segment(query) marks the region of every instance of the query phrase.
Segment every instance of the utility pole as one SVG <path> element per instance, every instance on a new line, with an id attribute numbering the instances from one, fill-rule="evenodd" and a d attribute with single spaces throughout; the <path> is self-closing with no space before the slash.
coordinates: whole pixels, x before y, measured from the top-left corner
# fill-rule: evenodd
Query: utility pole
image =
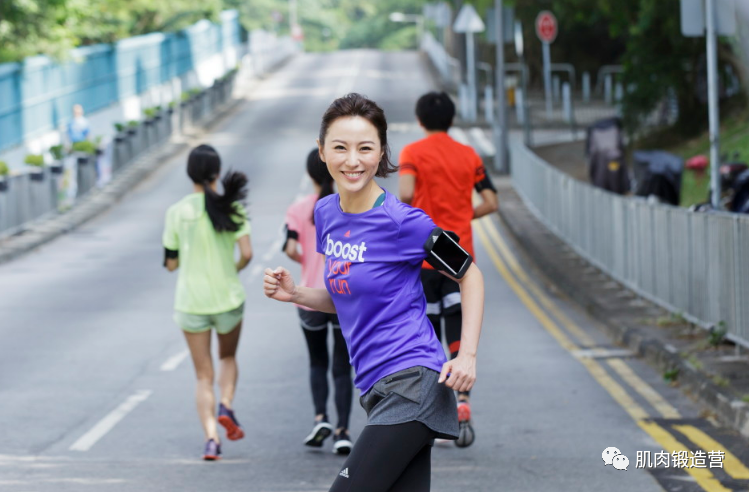
<path id="1" fill-rule="evenodd" d="M 720 139 L 717 73 L 717 50 L 715 20 L 716 13 L 714 0 L 706 0 L 705 6 L 706 12 L 705 18 L 706 22 L 706 28 L 708 91 L 709 125 L 710 155 L 711 171 L 711 202 L 714 209 L 719 209 L 721 193 L 720 172 Z"/>
<path id="2" fill-rule="evenodd" d="M 495 0 L 494 12 L 495 18 L 496 40 L 496 74 L 495 78 L 496 90 L 497 118 L 495 118 L 493 131 L 496 151 L 495 150 L 494 163 L 495 170 L 504 173 L 510 171 L 507 160 L 508 150 L 508 133 L 506 109 L 505 74 L 504 43 L 504 20 L 502 0 Z"/>

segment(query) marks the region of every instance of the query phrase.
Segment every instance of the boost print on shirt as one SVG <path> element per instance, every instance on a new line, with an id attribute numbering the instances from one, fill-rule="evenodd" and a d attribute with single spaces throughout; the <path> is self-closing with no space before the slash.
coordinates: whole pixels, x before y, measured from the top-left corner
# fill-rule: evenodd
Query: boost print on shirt
<path id="1" fill-rule="evenodd" d="M 328 233 L 326 240 L 326 246 L 325 255 L 343 259 L 363 263 L 365 260 L 363 256 L 367 249 L 364 241 L 357 245 L 353 245 L 349 243 L 345 243 L 341 241 L 333 241 Z"/>

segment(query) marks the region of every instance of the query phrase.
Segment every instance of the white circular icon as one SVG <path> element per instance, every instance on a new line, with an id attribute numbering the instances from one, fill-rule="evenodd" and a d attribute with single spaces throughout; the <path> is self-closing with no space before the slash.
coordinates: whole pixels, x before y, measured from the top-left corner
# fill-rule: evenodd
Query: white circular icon
<path id="1" fill-rule="evenodd" d="M 618 448 L 614 447 L 609 447 L 604 450 L 602 454 L 602 458 L 606 466 L 607 465 L 611 465 L 615 457 L 622 454 Z"/>
<path id="2" fill-rule="evenodd" d="M 615 456 L 612 462 L 614 468 L 618 470 L 627 470 L 628 464 L 629 466 L 629 461 L 627 457 L 621 454 L 620 454 L 616 456 Z"/>

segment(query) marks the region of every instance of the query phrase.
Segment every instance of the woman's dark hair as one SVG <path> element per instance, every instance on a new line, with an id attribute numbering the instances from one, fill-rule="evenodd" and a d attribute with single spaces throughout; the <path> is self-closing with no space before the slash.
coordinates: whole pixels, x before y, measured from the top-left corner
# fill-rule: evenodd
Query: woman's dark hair
<path id="1" fill-rule="evenodd" d="M 210 185 L 218 178 L 221 168 L 221 161 L 217 152 L 213 147 L 203 144 L 193 149 L 188 156 L 187 174 L 194 183 L 202 185 L 204 189 L 205 199 L 205 208 L 215 230 L 219 232 L 226 231 L 233 232 L 237 231 L 246 219 L 236 207 L 234 203 L 243 201 L 247 195 L 247 178 L 244 173 L 229 171 L 222 180 L 224 194 L 221 195 L 212 190 Z"/>
<path id="2" fill-rule="evenodd" d="M 319 142 L 324 145 L 326 135 L 331 124 L 340 117 L 361 117 L 369 121 L 377 130 L 383 153 L 376 175 L 378 177 L 385 177 L 399 169 L 390 161 L 390 149 L 387 140 L 387 121 L 383 110 L 373 101 L 357 93 L 350 93 L 333 101 L 323 115 L 319 133 Z"/>
<path id="3" fill-rule="evenodd" d="M 334 181 L 328 170 L 326 165 L 321 159 L 319 155 L 319 149 L 315 147 L 309 154 L 307 158 L 307 171 L 310 177 L 321 189 L 318 200 L 334 193 L 333 187 Z M 314 225 L 314 212 L 311 219 Z"/>
<path id="4" fill-rule="evenodd" d="M 456 110 L 454 103 L 448 94 L 444 92 L 429 92 L 418 99 L 415 110 L 418 120 L 425 129 L 432 131 L 447 131 L 452 125 Z"/>

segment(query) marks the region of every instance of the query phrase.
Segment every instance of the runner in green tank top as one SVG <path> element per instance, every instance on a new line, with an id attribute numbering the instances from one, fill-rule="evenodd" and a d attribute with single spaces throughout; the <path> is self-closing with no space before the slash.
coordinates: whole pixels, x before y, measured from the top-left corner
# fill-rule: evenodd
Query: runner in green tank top
<path id="1" fill-rule="evenodd" d="M 194 192 L 170 207 L 167 212 L 163 241 L 165 252 L 164 266 L 170 271 L 179 269 L 174 306 L 174 319 L 183 331 L 193 360 L 197 378 L 196 402 L 206 441 L 203 457 L 206 461 L 220 458 L 221 448 L 217 430 L 217 422 L 224 426 L 229 440 L 241 439 L 245 435 L 234 415 L 232 406 L 238 374 L 235 356 L 241 329 L 245 297 L 245 293 L 237 273 L 248 265 L 252 257 L 249 222 L 244 208 L 240 203 L 246 196 L 247 177 L 242 173 L 229 172 L 222 181 L 225 194 L 219 195 L 216 191 L 221 164 L 219 154 L 209 145 L 201 145 L 192 150 L 188 159 L 187 172 L 194 184 Z M 220 392 L 220 400 L 217 420 L 215 408 L 213 359 L 210 352 L 211 328 L 216 328 L 219 344 L 220 367 L 218 381 Z M 235 244 L 239 245 L 240 255 L 239 261 L 234 259 Z"/>

